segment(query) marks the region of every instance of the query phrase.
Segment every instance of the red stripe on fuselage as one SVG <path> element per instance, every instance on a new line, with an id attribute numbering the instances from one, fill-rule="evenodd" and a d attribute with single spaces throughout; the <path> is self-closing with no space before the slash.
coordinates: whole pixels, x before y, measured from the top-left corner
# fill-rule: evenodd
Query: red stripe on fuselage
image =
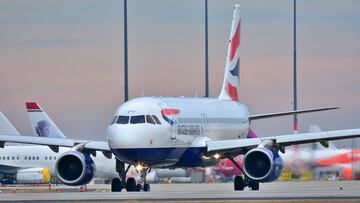
<path id="1" fill-rule="evenodd" d="M 238 46 L 239 46 L 240 42 L 240 26 L 241 20 L 240 20 L 237 26 L 237 28 L 235 34 L 232 36 L 230 48 L 230 55 L 229 62 L 233 60 L 234 57 Z"/>
<path id="2" fill-rule="evenodd" d="M 168 108 L 166 109 L 162 109 L 161 112 L 162 115 L 168 115 L 177 114 L 181 111 L 178 109 L 174 109 Z"/>
<path id="3" fill-rule="evenodd" d="M 233 87 L 228 81 L 226 85 L 226 90 L 228 94 L 231 99 L 231 100 L 236 101 L 238 101 L 238 96 L 237 89 L 234 85 Z"/>
<path id="4" fill-rule="evenodd" d="M 26 106 L 27 110 L 40 110 L 40 108 L 37 104 L 36 102 L 26 102 Z"/>

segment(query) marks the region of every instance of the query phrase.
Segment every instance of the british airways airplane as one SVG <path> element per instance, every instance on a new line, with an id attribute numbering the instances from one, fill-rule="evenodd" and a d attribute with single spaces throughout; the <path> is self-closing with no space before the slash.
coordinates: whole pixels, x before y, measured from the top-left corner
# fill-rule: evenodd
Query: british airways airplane
<path id="1" fill-rule="evenodd" d="M 283 165 L 279 152 L 285 153 L 285 147 L 296 144 L 319 142 L 324 146 L 328 146 L 328 141 L 360 137 L 360 129 L 354 129 L 274 136 L 272 137 L 252 138 L 248 135 L 251 121 L 272 117 L 336 109 L 330 108 L 313 109 L 262 114 L 251 114 L 246 106 L 239 102 L 240 35 L 240 5 L 235 5 L 231 29 L 229 45 L 226 62 L 224 80 L 219 98 L 143 97 L 133 99 L 123 104 L 117 109 L 107 130 L 107 141 L 96 141 L 61 138 L 31 137 L 8 135 L 0 135 L 0 146 L 4 146 L 5 142 L 29 143 L 49 146 L 52 150 L 56 151 L 61 147 L 73 147 L 72 151 L 63 154 L 56 160 L 57 176 L 66 184 L 80 181 L 84 184 L 92 179 L 95 169 L 93 158 L 99 150 L 108 158 L 115 154 L 116 160 L 116 170 L 119 174 L 119 178 L 113 178 L 111 186 L 112 191 L 120 191 L 124 188 L 128 191 L 150 191 L 150 186 L 146 181 L 146 175 L 153 168 L 171 168 L 206 167 L 215 165 L 222 159 L 229 159 L 245 175 L 234 177 L 234 190 L 242 190 L 246 187 L 258 191 L 260 182 L 271 182 L 277 179 L 282 171 Z M 131 165 L 141 174 L 142 181 L 138 184 L 133 177 L 125 177 Z M 241 167 L 233 158 L 241 154 L 245 155 Z"/>

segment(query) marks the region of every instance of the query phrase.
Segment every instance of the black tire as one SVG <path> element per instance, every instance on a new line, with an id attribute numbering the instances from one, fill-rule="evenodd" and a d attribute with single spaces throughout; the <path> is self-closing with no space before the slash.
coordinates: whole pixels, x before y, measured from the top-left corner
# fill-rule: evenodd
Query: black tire
<path id="1" fill-rule="evenodd" d="M 245 186 L 245 184 L 244 180 L 242 176 L 236 176 L 234 180 L 234 189 L 235 191 L 239 191 L 240 189 L 240 191 L 244 190 Z"/>
<path id="2" fill-rule="evenodd" d="M 251 190 L 256 191 L 260 190 L 259 189 L 259 182 L 254 181 L 250 181 L 249 184 L 249 188 L 251 188 Z"/>
<path id="3" fill-rule="evenodd" d="M 141 191 L 142 187 L 141 184 L 136 184 L 136 191 Z"/>
<path id="4" fill-rule="evenodd" d="M 121 192 L 121 191 L 123 187 L 122 188 L 122 183 L 120 179 L 118 178 L 114 178 L 111 183 L 111 191 L 114 192 Z"/>
<path id="5" fill-rule="evenodd" d="M 144 188 L 142 189 L 146 192 L 150 191 L 150 185 L 146 183 L 145 185 L 144 183 Z"/>
<path id="6" fill-rule="evenodd" d="M 129 192 L 135 191 L 136 187 L 136 182 L 134 178 L 132 177 L 131 177 L 127 179 L 126 186 L 126 190 Z"/>

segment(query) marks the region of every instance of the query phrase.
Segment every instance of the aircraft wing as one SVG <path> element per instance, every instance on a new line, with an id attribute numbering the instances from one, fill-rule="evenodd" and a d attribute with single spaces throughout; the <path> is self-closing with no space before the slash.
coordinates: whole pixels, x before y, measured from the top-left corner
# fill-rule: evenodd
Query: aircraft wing
<path id="1" fill-rule="evenodd" d="M 81 148 L 84 149 L 96 151 L 110 152 L 110 149 L 107 142 L 105 141 L 99 141 L 79 140 L 63 138 L 57 138 L 39 137 L 27 136 L 19 135 L 21 136 L 11 135 L 0 135 L 0 147 L 4 147 L 5 142 L 10 142 L 26 144 L 33 144 L 49 146 L 52 150 L 57 151 L 56 149 L 59 147 L 76 147 L 81 145 Z"/>
<path id="2" fill-rule="evenodd" d="M 14 166 L 10 165 L 0 164 L 0 171 L 4 173 L 14 173 L 18 171 L 18 170 L 23 168 L 24 167 Z"/>
<path id="3" fill-rule="evenodd" d="M 232 154 L 238 153 L 242 151 L 246 151 L 250 149 L 254 148 L 260 145 L 270 146 L 283 147 L 298 144 L 303 144 L 317 142 L 321 142 L 323 143 L 327 141 L 333 140 L 346 139 L 360 137 L 360 129 L 349 129 L 343 130 L 327 131 L 310 133 L 306 133 L 283 135 L 271 137 L 256 138 L 242 139 L 229 140 L 217 141 L 209 141 L 207 144 L 207 150 L 209 153 Z"/>
<path id="4" fill-rule="evenodd" d="M 263 114 L 255 114 L 249 115 L 249 119 L 252 120 L 262 119 L 266 118 L 275 117 L 285 116 L 297 114 L 309 113 L 323 111 L 339 109 L 339 107 L 328 107 L 324 108 L 320 108 L 310 109 L 303 110 L 289 111 L 279 112 Z"/>

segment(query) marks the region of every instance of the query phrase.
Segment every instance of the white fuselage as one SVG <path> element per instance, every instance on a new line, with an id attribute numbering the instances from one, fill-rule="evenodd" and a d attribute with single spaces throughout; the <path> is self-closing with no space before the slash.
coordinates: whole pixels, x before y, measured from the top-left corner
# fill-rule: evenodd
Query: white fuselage
<path id="1" fill-rule="evenodd" d="M 153 167 L 183 167 L 206 166 L 212 165 L 217 162 L 213 160 L 206 160 L 202 158 L 206 149 L 206 142 L 214 140 L 222 140 L 246 138 L 249 127 L 249 112 L 245 105 L 238 102 L 214 99 L 198 98 L 187 98 L 177 97 L 173 98 L 143 97 L 128 101 L 119 107 L 114 114 L 115 118 L 109 127 L 107 132 L 109 145 L 114 154 L 121 160 L 130 164 L 141 164 Z M 150 117 L 157 117 L 161 124 L 155 124 L 150 122 L 145 118 Z M 122 121 L 118 123 L 115 119 L 119 117 Z M 124 119 L 129 119 L 123 123 Z"/>

